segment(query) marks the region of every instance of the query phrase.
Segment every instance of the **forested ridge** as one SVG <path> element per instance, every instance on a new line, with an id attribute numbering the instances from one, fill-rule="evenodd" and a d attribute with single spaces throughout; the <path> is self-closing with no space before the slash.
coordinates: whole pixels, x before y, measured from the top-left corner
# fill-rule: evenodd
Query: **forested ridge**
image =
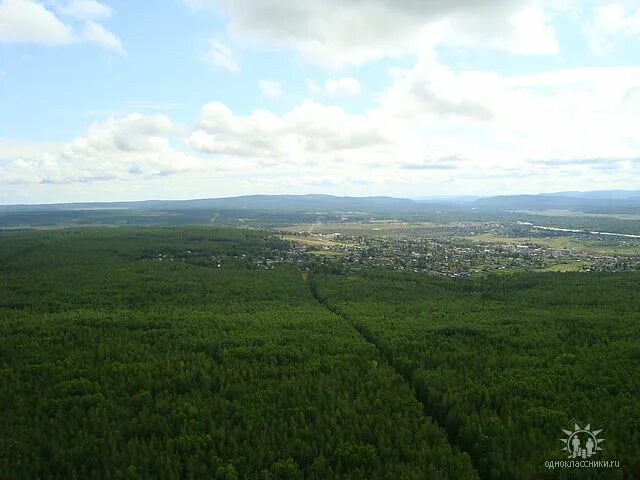
<path id="1" fill-rule="evenodd" d="M 410 387 L 347 322 L 317 304 L 297 269 L 287 264 L 268 270 L 255 269 L 251 257 L 273 255 L 284 244 L 264 234 L 248 231 L 205 229 L 119 229 L 3 233 L 0 237 L 0 432 L 0 478 L 79 478 L 354 479 L 399 478 L 470 479 L 478 478 L 467 456 L 450 447 L 445 434 L 424 412 Z"/>

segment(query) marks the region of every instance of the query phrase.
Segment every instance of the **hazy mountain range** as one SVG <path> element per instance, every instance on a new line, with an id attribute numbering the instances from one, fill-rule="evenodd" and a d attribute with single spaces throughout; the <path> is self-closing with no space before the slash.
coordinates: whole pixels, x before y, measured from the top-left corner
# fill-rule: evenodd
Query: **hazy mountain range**
<path id="1" fill-rule="evenodd" d="M 589 213 L 640 213 L 640 191 L 611 190 L 584 192 L 574 191 L 546 193 L 535 195 L 504 195 L 479 198 L 472 196 L 421 197 L 416 199 L 398 198 L 382 196 L 356 197 L 313 194 L 305 195 L 253 195 L 223 198 L 184 200 L 156 200 L 125 202 L 90 202 L 38 205 L 10 205 L 0 206 L 0 210 L 7 212 L 103 210 L 150 210 L 219 209 L 301 212 L 414 212 L 437 209 L 464 209 L 500 211 L 528 210 L 533 211 L 556 210 L 568 210 Z"/>

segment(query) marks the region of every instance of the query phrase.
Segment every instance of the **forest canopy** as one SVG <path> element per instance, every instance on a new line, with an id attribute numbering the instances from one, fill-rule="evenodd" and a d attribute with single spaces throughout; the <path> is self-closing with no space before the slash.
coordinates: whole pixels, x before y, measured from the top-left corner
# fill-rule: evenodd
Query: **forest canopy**
<path id="1" fill-rule="evenodd" d="M 39 231 L 3 231 L 0 240 L 0 478 L 46 478 L 387 479 L 638 478 L 640 434 L 639 274 L 519 274 L 470 279 L 453 279 L 372 269 L 349 275 L 331 274 L 319 267 L 306 270 L 282 260 L 290 246 L 274 233 L 239 229 L 182 227 L 178 228 L 103 228 Z M 620 461 L 621 468 L 578 472 L 545 469 L 544 461 L 567 458 L 558 439 L 575 422 L 604 429 L 604 450 L 596 458 Z"/>

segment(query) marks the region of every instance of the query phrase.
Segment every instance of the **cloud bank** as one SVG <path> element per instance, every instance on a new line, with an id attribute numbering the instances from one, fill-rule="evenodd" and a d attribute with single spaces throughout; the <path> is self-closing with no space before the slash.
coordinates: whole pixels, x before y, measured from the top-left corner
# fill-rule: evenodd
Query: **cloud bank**
<path id="1" fill-rule="evenodd" d="M 102 18 L 108 18 L 111 14 L 111 9 L 107 6 L 94 0 L 74 0 L 66 2 L 56 3 L 59 16 L 40 3 L 32 0 L 0 0 L 0 43 L 24 43 L 48 45 L 67 45 L 84 42 L 95 43 L 120 55 L 124 55 L 124 48 L 120 39 L 95 20 Z M 67 16 L 70 22 L 62 21 L 61 16 Z"/>

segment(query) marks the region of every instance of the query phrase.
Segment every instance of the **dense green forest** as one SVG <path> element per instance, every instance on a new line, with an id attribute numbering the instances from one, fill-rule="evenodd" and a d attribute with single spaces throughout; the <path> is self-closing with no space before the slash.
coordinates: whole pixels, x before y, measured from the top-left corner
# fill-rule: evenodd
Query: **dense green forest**
<path id="1" fill-rule="evenodd" d="M 430 415 L 445 428 L 451 443 L 470 455 L 480 477 L 490 479 L 584 478 L 619 479 L 640 479 L 640 274 L 540 274 L 530 273 L 479 279 L 455 280 L 376 271 L 349 278 L 327 275 L 319 276 L 314 287 L 319 299 L 335 312 L 352 323 L 411 384 Z M 573 428 L 574 423 L 591 425 L 604 430 L 606 438 L 600 458 L 620 460 L 620 470 L 543 471 L 544 461 L 567 459 L 567 454 L 559 449 L 562 429 Z"/>
<path id="2" fill-rule="evenodd" d="M 95 229 L 42 232 L 8 232 L 0 237 L 0 478 L 144 478 L 287 479 L 478 478 L 467 456 L 450 446 L 443 431 L 428 417 L 409 386 L 346 321 L 315 301 L 299 271 L 288 264 L 267 270 L 255 269 L 251 258 L 270 255 L 286 246 L 280 241 L 251 231 L 200 229 Z"/>
<path id="3" fill-rule="evenodd" d="M 640 478 L 640 274 L 520 274 L 471 279 L 453 279 L 369 269 L 352 276 L 331 274 L 325 264 L 305 270 L 281 260 L 291 245 L 268 232 L 219 228 L 118 228 L 0 231 L 0 478 L 109 479 L 185 478 L 244 479 L 501 479 L 576 478 L 627 479 Z M 620 469 L 545 469 L 544 461 L 567 459 L 558 440 L 575 422 L 603 429 L 604 449 L 596 457 L 620 461 Z"/>

